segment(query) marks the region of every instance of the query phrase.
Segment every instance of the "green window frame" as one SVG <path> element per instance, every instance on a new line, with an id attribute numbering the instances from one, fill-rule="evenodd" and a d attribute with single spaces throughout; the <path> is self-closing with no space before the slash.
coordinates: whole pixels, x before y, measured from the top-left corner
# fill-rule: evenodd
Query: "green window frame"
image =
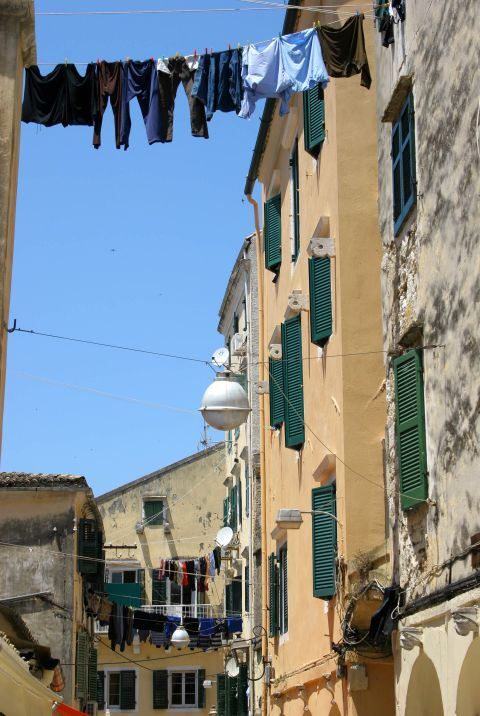
<path id="1" fill-rule="evenodd" d="M 402 107 L 398 120 L 393 124 L 392 133 L 392 151 L 393 189 L 393 209 L 394 231 L 396 236 L 416 202 L 415 138 L 414 109 L 412 92 L 410 93 Z"/>
<path id="2" fill-rule="evenodd" d="M 240 478 L 238 478 L 237 487 L 236 485 L 237 490 L 238 514 L 238 522 L 240 526 L 242 524 L 243 510 L 243 505 L 242 484 Z"/>
<path id="3" fill-rule="evenodd" d="M 101 671 L 97 671 L 97 698 L 96 696 L 97 706 L 98 710 L 105 710 L 105 673 L 102 669 Z"/>
<path id="4" fill-rule="evenodd" d="M 327 257 L 309 258 L 309 280 L 310 302 L 310 319 L 311 341 L 317 345 L 324 346 L 332 334 L 333 330 L 332 304 L 331 285 L 331 259 Z"/>
<path id="5" fill-rule="evenodd" d="M 229 507 L 229 499 L 228 497 L 223 500 L 223 526 L 228 526 L 229 518 L 228 519 Z"/>
<path id="6" fill-rule="evenodd" d="M 76 693 L 78 699 L 87 700 L 88 694 L 88 687 L 89 679 L 88 668 L 89 646 L 89 637 L 87 631 L 78 631 L 77 636 L 76 661 Z"/>
<path id="7" fill-rule="evenodd" d="M 279 556 L 278 560 L 279 568 L 279 573 L 278 577 L 279 585 L 279 630 L 280 634 L 284 634 L 288 632 L 288 553 L 287 544 L 284 544 L 279 550 Z"/>
<path id="8" fill-rule="evenodd" d="M 323 89 L 320 84 L 310 89 L 303 92 L 304 126 L 304 143 L 306 151 L 316 158 L 318 157 L 325 139 L 325 106 Z"/>
<path id="9" fill-rule="evenodd" d="M 336 516 L 336 504 L 335 485 L 326 485 L 312 490 L 312 538 L 313 582 L 313 595 L 318 598 L 329 599 L 336 594 L 336 561 L 337 539 L 337 522 L 330 514 Z M 315 514 L 317 510 L 328 514 Z"/>
<path id="10" fill-rule="evenodd" d="M 282 355 L 284 387 L 285 441 L 286 448 L 299 449 L 303 444 L 305 440 L 304 411 L 303 380 L 302 339 L 301 316 L 297 315 L 282 324 Z"/>
<path id="11" fill-rule="evenodd" d="M 227 716 L 226 701 L 226 676 L 223 672 L 217 675 L 216 681 L 217 691 L 217 716 Z"/>
<path id="12" fill-rule="evenodd" d="M 90 645 L 88 652 L 88 701 L 97 701 L 98 695 L 97 664 L 98 660 L 98 654 L 97 649 Z"/>
<path id="13" fill-rule="evenodd" d="M 80 518 L 78 528 L 78 539 L 77 543 L 78 555 L 78 571 L 82 574 L 94 575 L 98 573 L 100 563 L 96 560 L 101 559 L 102 545 L 102 533 L 98 530 L 96 520 L 92 519 Z"/>
<path id="14" fill-rule="evenodd" d="M 238 692 L 238 707 L 237 712 L 238 716 L 248 716 L 249 713 L 248 708 L 248 700 L 247 696 L 248 682 L 248 664 L 239 664 L 239 673 L 237 678 L 238 682 L 237 686 Z"/>
<path id="15" fill-rule="evenodd" d="M 298 140 L 297 138 L 290 158 L 291 176 L 292 206 L 292 226 L 293 230 L 292 245 L 292 262 L 296 261 L 300 252 L 300 196 L 299 173 Z"/>
<path id="16" fill-rule="evenodd" d="M 143 518 L 146 527 L 163 525 L 164 519 L 164 505 L 163 500 L 145 499 L 143 503 Z"/>
<path id="17" fill-rule="evenodd" d="M 245 583 L 244 592 L 244 607 L 247 614 L 250 612 L 250 567 L 247 563 L 244 569 L 244 585 Z"/>
<path id="18" fill-rule="evenodd" d="M 242 582 L 241 578 L 234 578 L 229 585 L 225 586 L 225 607 L 227 616 L 236 615 L 240 615 L 242 612 Z"/>
<path id="19" fill-rule="evenodd" d="M 269 590 L 269 637 L 276 637 L 278 630 L 278 591 L 277 568 L 277 562 L 275 554 L 271 553 L 268 558 Z"/>
<path id="20" fill-rule="evenodd" d="M 167 585 L 165 577 L 160 577 L 160 570 L 153 569 L 151 573 L 152 588 L 151 605 L 166 605 L 167 589 Z"/>
<path id="21" fill-rule="evenodd" d="M 269 357 L 269 392 L 270 414 L 270 426 L 274 428 L 279 428 L 284 421 L 284 391 L 283 364 L 281 360 L 275 360 Z"/>
<path id="22" fill-rule="evenodd" d="M 403 510 L 409 510 L 427 499 L 428 495 L 428 480 L 426 450 L 425 412 L 424 397 L 423 370 L 423 353 L 421 349 L 414 349 L 395 359 L 394 368 L 396 407 L 396 424 L 397 446 L 400 482 L 401 506 Z"/>
<path id="23" fill-rule="evenodd" d="M 277 272 L 281 264 L 282 259 L 281 242 L 282 237 L 281 224 L 281 195 L 279 194 L 265 201 L 264 210 L 264 234 L 265 256 L 265 266 L 267 270 Z"/>
<path id="24" fill-rule="evenodd" d="M 153 691 L 152 698 L 152 707 L 156 710 L 165 710 L 169 708 L 168 699 L 168 670 L 154 670 L 152 673 L 152 687 Z"/>

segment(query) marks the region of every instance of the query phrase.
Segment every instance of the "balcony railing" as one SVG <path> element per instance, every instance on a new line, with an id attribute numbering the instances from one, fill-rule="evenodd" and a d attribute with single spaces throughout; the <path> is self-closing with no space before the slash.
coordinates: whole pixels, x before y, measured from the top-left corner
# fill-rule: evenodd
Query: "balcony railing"
<path id="1" fill-rule="evenodd" d="M 217 605 L 209 604 L 176 604 L 174 605 L 142 605 L 137 608 L 145 612 L 174 617 L 193 618 L 225 618 L 224 608 L 222 604 Z M 100 625 L 96 620 L 95 627 L 96 634 L 104 634 L 108 633 L 108 625 Z"/>

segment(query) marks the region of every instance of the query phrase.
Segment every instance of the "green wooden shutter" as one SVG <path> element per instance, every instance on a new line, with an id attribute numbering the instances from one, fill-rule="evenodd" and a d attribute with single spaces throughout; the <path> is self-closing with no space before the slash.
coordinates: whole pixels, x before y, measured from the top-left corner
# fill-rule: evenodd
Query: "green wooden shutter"
<path id="1" fill-rule="evenodd" d="M 145 500 L 143 505 L 144 509 L 144 518 L 147 526 L 154 526 L 163 524 L 164 511 L 163 501 Z"/>
<path id="2" fill-rule="evenodd" d="M 239 664 L 238 687 L 238 716 L 248 716 L 248 701 L 247 697 L 248 679 L 248 668 L 247 664 Z"/>
<path id="3" fill-rule="evenodd" d="M 269 636 L 274 637 L 278 630 L 278 598 L 277 575 L 275 554 L 273 553 L 268 557 L 269 563 Z"/>
<path id="4" fill-rule="evenodd" d="M 233 613 L 238 614 L 242 614 L 242 582 L 241 578 L 232 580 L 231 586 L 232 590 L 232 609 Z"/>
<path id="5" fill-rule="evenodd" d="M 283 374 L 283 364 L 281 360 L 274 360 L 269 357 L 269 383 L 270 405 L 270 425 L 275 428 L 280 426 L 284 420 L 284 402 L 283 389 L 284 385 Z"/>
<path id="6" fill-rule="evenodd" d="M 394 360 L 394 367 L 396 398 L 396 413 L 397 445 L 400 475 L 401 507 L 405 510 L 412 508 L 428 498 L 425 423 L 422 354 L 421 350 L 412 350 Z"/>
<path id="7" fill-rule="evenodd" d="M 249 564 L 246 564 L 244 572 L 245 586 L 245 590 L 244 594 L 245 596 L 244 600 L 245 612 L 248 614 L 250 610 L 250 569 Z"/>
<path id="8" fill-rule="evenodd" d="M 168 709 L 168 670 L 155 670 L 152 672 L 153 678 L 153 709 Z"/>
<path id="9" fill-rule="evenodd" d="M 242 522 L 243 505 L 242 494 L 242 486 L 240 478 L 238 478 L 237 487 L 238 509 L 238 519 L 240 525 Z"/>
<path id="10" fill-rule="evenodd" d="M 152 570 L 152 596 L 151 601 L 152 605 L 166 605 L 166 579 L 159 576 L 159 570 Z"/>
<path id="11" fill-rule="evenodd" d="M 231 489 L 230 498 L 231 511 L 230 526 L 234 532 L 236 531 L 238 526 L 237 517 L 237 486 L 235 486 Z"/>
<path id="12" fill-rule="evenodd" d="M 300 195 L 299 176 L 298 153 L 298 141 L 297 139 L 290 159 L 291 169 L 291 175 L 293 198 L 293 235 L 292 262 L 297 260 L 300 250 Z"/>
<path id="13" fill-rule="evenodd" d="M 223 500 L 223 526 L 227 526 L 228 524 L 228 519 L 229 501 L 228 497 Z"/>
<path id="14" fill-rule="evenodd" d="M 303 93 L 304 123 L 304 134 L 305 150 L 317 159 L 320 152 L 322 144 L 325 138 L 325 112 L 324 95 L 322 86 L 318 85 Z"/>
<path id="15" fill-rule="evenodd" d="M 217 681 L 217 716 L 226 716 L 226 674 L 217 674 L 216 683 Z"/>
<path id="16" fill-rule="evenodd" d="M 120 709 L 129 710 L 134 710 L 136 706 L 136 689 L 135 685 L 136 679 L 136 673 L 134 670 L 120 671 Z"/>
<path id="17" fill-rule="evenodd" d="M 310 309 L 311 339 L 313 343 L 323 346 L 332 334 L 332 309 L 331 286 L 331 262 L 329 257 L 309 258 L 309 275 Z"/>
<path id="18" fill-rule="evenodd" d="M 320 598 L 330 598 L 336 593 L 336 520 L 326 514 L 312 514 L 312 545 L 313 567 L 313 596 Z M 312 490 L 312 511 L 323 511 L 336 515 L 335 485 L 327 485 Z"/>
<path id="19" fill-rule="evenodd" d="M 105 707 L 105 671 L 97 671 L 97 702 L 98 710 L 103 710 Z"/>
<path id="20" fill-rule="evenodd" d="M 76 692 L 79 699 L 87 700 L 88 692 L 88 662 L 89 640 L 87 632 L 83 631 L 78 631 L 77 636 L 76 665 L 76 683 L 77 687 Z"/>
<path id="21" fill-rule="evenodd" d="M 265 253 L 265 265 L 267 269 L 276 272 L 281 263 L 281 196 L 277 195 L 265 201 L 264 212 L 264 231 Z"/>
<path id="22" fill-rule="evenodd" d="M 230 677 L 226 676 L 226 696 L 227 712 L 227 716 L 238 716 L 238 677 Z"/>
<path id="23" fill-rule="evenodd" d="M 232 588 L 231 584 L 225 586 L 225 610 L 228 617 L 232 614 L 233 610 L 232 592 Z"/>
<path id="24" fill-rule="evenodd" d="M 96 521 L 93 519 L 84 519 L 82 517 L 79 521 L 78 534 L 78 569 L 81 574 L 96 574 L 98 567 L 97 559 L 99 550 L 98 545 L 99 533 L 98 535 Z M 87 558 L 82 560 L 82 557 Z"/>
<path id="25" fill-rule="evenodd" d="M 97 701 L 97 690 L 98 686 L 97 675 L 97 650 L 92 647 L 89 648 L 88 669 L 88 701 Z"/>
<path id="26" fill-rule="evenodd" d="M 280 556 L 280 573 L 281 577 L 280 581 L 281 585 L 281 619 L 282 633 L 286 633 L 288 630 L 288 572 L 287 563 L 288 559 L 287 554 L 287 545 L 280 550 L 279 558 Z"/>
<path id="27" fill-rule="evenodd" d="M 248 464 L 245 464 L 245 481 L 246 485 L 245 490 L 245 513 L 248 518 L 250 513 L 250 509 L 251 489 L 250 476 Z"/>
<path id="28" fill-rule="evenodd" d="M 297 315 L 282 324 L 282 347 L 285 405 L 285 446 L 292 448 L 299 448 L 305 441 L 304 417 L 303 382 L 302 345 L 301 316 Z"/>
<path id="29" fill-rule="evenodd" d="M 205 708 L 205 690 L 203 685 L 206 675 L 206 671 L 203 669 L 199 669 L 197 673 L 197 687 L 198 699 L 197 708 Z"/>

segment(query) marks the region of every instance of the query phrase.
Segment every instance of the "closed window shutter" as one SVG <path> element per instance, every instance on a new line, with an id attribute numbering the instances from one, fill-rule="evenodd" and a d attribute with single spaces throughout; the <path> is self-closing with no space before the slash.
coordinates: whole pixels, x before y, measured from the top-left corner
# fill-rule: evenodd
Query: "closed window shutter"
<path id="1" fill-rule="evenodd" d="M 250 477 L 248 463 L 245 466 L 245 481 L 246 485 L 245 492 L 245 513 L 248 518 L 250 511 L 250 487 L 251 489 L 250 481 Z"/>
<path id="2" fill-rule="evenodd" d="M 242 513 L 243 509 L 242 496 L 242 485 L 240 479 L 238 479 L 237 485 L 238 507 L 238 516 L 239 524 L 243 523 L 242 522 Z"/>
<path id="3" fill-rule="evenodd" d="M 297 259 L 300 251 L 300 197 L 299 176 L 298 153 L 298 141 L 296 141 L 290 161 L 292 170 L 291 175 L 293 199 L 293 237 L 292 258 L 293 262 Z"/>
<path id="4" fill-rule="evenodd" d="M 304 123 L 304 136 L 305 150 L 317 159 L 320 152 L 325 136 L 325 109 L 323 89 L 319 84 L 303 93 Z"/>
<path id="5" fill-rule="evenodd" d="M 265 201 L 264 214 L 264 231 L 265 253 L 265 265 L 268 270 L 276 271 L 281 263 L 281 196 L 277 195 Z"/>
<path id="6" fill-rule="evenodd" d="M 105 688 L 105 671 L 97 671 L 97 704 L 98 710 L 103 710 L 105 707 L 105 694 L 104 696 Z"/>
<path id="7" fill-rule="evenodd" d="M 397 443 L 400 477 L 401 507 L 405 510 L 412 508 L 428 497 L 424 400 L 422 354 L 421 350 L 412 350 L 394 360 L 394 367 L 396 398 L 396 415 Z"/>
<path id="8" fill-rule="evenodd" d="M 231 502 L 231 509 L 230 526 L 234 532 L 237 530 L 237 486 L 234 486 L 231 491 L 231 496 L 230 494 Z"/>
<path id="9" fill-rule="evenodd" d="M 153 709 L 168 709 L 168 670 L 156 670 L 152 672 L 153 678 Z"/>
<path id="10" fill-rule="evenodd" d="M 302 344 L 301 317 L 298 315 L 282 323 L 282 347 L 285 405 L 285 446 L 292 448 L 299 448 L 305 441 L 304 417 L 303 382 Z"/>
<path id="11" fill-rule="evenodd" d="M 88 694 L 88 662 L 89 640 L 88 634 L 84 631 L 79 631 L 77 635 L 76 666 L 76 681 L 77 687 L 76 692 L 79 699 L 87 700 Z"/>
<path id="12" fill-rule="evenodd" d="M 239 664 L 238 687 L 238 716 L 248 716 L 248 701 L 247 697 L 248 679 L 248 669 L 247 664 Z"/>
<path id="13" fill-rule="evenodd" d="M 203 668 L 197 671 L 197 687 L 198 699 L 197 708 L 205 708 L 205 690 L 203 684 L 206 676 L 206 672 Z"/>
<path id="14" fill-rule="evenodd" d="M 242 614 L 242 583 L 241 579 L 234 579 L 231 584 L 232 594 L 232 609 L 233 613 L 238 614 Z"/>
<path id="15" fill-rule="evenodd" d="M 329 257 L 309 258 L 309 275 L 310 307 L 311 339 L 313 343 L 323 346 L 332 334 L 332 309 L 331 286 L 331 263 Z"/>
<path id="16" fill-rule="evenodd" d="M 269 636 L 273 638 L 276 634 L 278 629 L 278 600 L 276 560 L 275 555 L 273 553 L 268 557 L 269 563 Z"/>
<path id="17" fill-rule="evenodd" d="M 147 526 L 154 526 L 163 524 L 163 501 L 146 500 L 144 503 L 144 517 Z"/>
<path id="18" fill-rule="evenodd" d="M 226 692 L 227 712 L 227 716 L 238 716 L 238 677 L 230 677 L 226 676 Z"/>
<path id="19" fill-rule="evenodd" d="M 159 570 L 152 570 L 152 605 L 166 605 L 166 582 L 165 578 L 160 578 L 160 574 Z"/>
<path id="20" fill-rule="evenodd" d="M 97 562 L 99 550 L 98 541 L 100 536 L 97 530 L 96 520 L 90 519 L 85 519 L 81 518 L 79 521 L 78 536 L 78 569 L 81 574 L 96 574 L 98 567 L 98 562 Z"/>
<path id="21" fill-rule="evenodd" d="M 244 602 L 245 606 L 245 610 L 248 614 L 250 610 L 250 568 L 247 564 L 244 571 L 245 585 L 245 597 Z"/>
<path id="22" fill-rule="evenodd" d="M 136 675 L 135 671 L 120 671 L 120 709 L 129 710 L 134 710 L 136 706 L 136 690 L 135 685 L 136 679 Z"/>
<path id="23" fill-rule="evenodd" d="M 226 674 L 217 674 L 216 683 L 217 681 L 217 716 L 227 716 L 226 711 Z"/>
<path id="24" fill-rule="evenodd" d="M 232 614 L 233 610 L 233 602 L 232 585 L 230 584 L 225 587 L 225 605 L 226 615 L 229 616 Z"/>
<path id="25" fill-rule="evenodd" d="M 326 514 L 312 514 L 312 543 L 313 565 L 313 596 L 320 598 L 330 598 L 336 593 L 336 520 Z M 312 511 L 323 511 L 336 516 L 335 485 L 330 485 L 312 489 Z"/>
<path id="26" fill-rule="evenodd" d="M 270 405 L 270 425 L 275 428 L 280 426 L 284 420 L 284 404 L 283 387 L 284 383 L 283 376 L 283 365 L 281 360 L 274 360 L 270 357 L 269 362 L 269 383 Z"/>
<path id="27" fill-rule="evenodd" d="M 228 518 L 229 504 L 229 500 L 230 499 L 226 498 L 223 501 L 223 526 L 228 526 Z"/>
<path id="28" fill-rule="evenodd" d="M 286 633 L 288 630 L 288 571 L 287 564 L 288 560 L 287 553 L 287 548 L 286 546 L 280 550 L 281 593 L 281 606 L 282 612 L 281 616 L 282 620 L 282 633 Z"/>
<path id="29" fill-rule="evenodd" d="M 88 701 L 97 701 L 97 690 L 98 686 L 97 675 L 97 651 L 94 647 L 89 647 L 88 670 Z"/>

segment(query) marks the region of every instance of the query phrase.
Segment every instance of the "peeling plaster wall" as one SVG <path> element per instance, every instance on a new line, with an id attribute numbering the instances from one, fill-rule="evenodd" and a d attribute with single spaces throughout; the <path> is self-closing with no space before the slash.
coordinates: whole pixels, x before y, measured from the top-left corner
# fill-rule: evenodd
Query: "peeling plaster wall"
<path id="1" fill-rule="evenodd" d="M 407 21 L 395 28 L 395 44 L 386 49 L 377 41 L 377 90 L 380 227 L 383 245 L 382 292 L 385 349 L 390 352 L 398 351 L 400 338 L 417 326 L 423 329 L 423 346 L 442 346 L 424 350 L 424 369 L 429 495 L 436 505 L 423 505 L 405 513 L 399 509 L 392 358 L 386 357 L 387 387 L 386 467 L 396 580 L 408 588 L 409 600 L 472 573 L 470 556 L 427 582 L 427 574 L 434 566 L 470 545 L 471 536 L 480 531 L 479 438 L 480 376 L 478 325 L 478 303 L 480 295 L 480 251 L 477 244 L 480 221 L 478 157 L 475 134 L 479 96 L 480 17 L 474 0 L 447 4 L 419 0 L 407 4 Z M 401 75 L 412 77 L 415 114 L 417 202 L 398 237 L 394 237 L 392 203 L 391 124 L 380 121 Z"/>

